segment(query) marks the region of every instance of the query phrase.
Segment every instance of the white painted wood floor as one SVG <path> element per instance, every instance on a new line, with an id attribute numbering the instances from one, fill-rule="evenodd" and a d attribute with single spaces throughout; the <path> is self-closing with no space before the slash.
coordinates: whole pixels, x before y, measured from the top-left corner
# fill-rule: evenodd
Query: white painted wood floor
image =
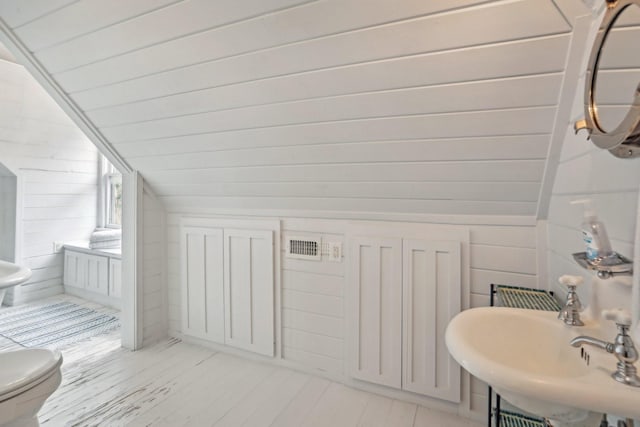
<path id="1" fill-rule="evenodd" d="M 63 381 L 60 387 L 48 400 L 39 415 L 42 426 L 221 426 L 338 427 L 342 426 L 385 427 L 481 427 L 478 423 L 420 406 L 353 389 L 318 377 L 218 352 L 174 339 L 167 339 L 136 352 L 121 349 L 119 333 L 109 333 L 64 349 Z"/>

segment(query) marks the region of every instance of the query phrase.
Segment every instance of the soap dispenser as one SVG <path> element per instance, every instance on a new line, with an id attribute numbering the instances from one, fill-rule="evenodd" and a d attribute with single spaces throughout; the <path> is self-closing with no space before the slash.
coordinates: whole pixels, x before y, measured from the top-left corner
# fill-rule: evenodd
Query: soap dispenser
<path id="1" fill-rule="evenodd" d="M 613 255 L 610 242 L 604 224 L 598 218 L 593 208 L 591 199 L 581 199 L 570 202 L 573 204 L 582 204 L 585 206 L 584 215 L 584 219 L 581 226 L 583 238 L 586 248 L 586 255 L 588 260 L 593 261 L 598 261 Z"/>

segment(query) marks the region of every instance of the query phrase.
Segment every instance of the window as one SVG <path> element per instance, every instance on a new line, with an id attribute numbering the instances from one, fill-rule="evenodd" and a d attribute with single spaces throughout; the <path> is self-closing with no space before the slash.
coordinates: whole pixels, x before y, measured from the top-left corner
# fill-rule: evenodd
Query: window
<path id="1" fill-rule="evenodd" d="M 106 227 L 121 227 L 122 223 L 122 175 L 118 173 L 112 173 L 107 175 L 107 204 Z"/>
<path id="2" fill-rule="evenodd" d="M 122 175 L 103 155 L 101 163 L 101 198 L 103 206 L 98 215 L 102 215 L 102 221 L 98 221 L 99 225 L 109 228 L 121 228 L 122 222 Z"/>

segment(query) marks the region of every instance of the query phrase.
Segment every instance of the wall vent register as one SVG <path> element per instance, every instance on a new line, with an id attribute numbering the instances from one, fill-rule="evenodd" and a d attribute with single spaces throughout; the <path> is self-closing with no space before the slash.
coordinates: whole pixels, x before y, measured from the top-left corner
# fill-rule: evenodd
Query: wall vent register
<path id="1" fill-rule="evenodd" d="M 323 242 L 321 238 L 297 237 L 292 236 L 286 239 L 286 257 L 291 258 L 320 261 L 324 258 L 333 261 L 341 262 L 342 257 L 342 242 Z"/>
<path id="2" fill-rule="evenodd" d="M 321 257 L 321 239 L 313 239 L 294 237 L 290 237 L 287 242 L 287 255 L 292 258 L 309 259 L 319 260 Z"/>

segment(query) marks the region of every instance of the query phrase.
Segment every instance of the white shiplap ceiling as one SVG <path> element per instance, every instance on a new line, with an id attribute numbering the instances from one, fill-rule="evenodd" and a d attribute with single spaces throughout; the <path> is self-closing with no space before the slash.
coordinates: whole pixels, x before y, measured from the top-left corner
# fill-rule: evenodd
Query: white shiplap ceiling
<path id="1" fill-rule="evenodd" d="M 420 1 L 406 0 L 234 0 L 40 1 L 0 0 L 0 16 L 4 23 L 119 154 L 144 177 L 170 211 L 210 208 L 289 209 L 406 213 L 534 215 L 559 96 L 570 37 L 570 12 L 576 8 L 576 1 L 527 0 L 507 1 L 459 0 Z"/>

